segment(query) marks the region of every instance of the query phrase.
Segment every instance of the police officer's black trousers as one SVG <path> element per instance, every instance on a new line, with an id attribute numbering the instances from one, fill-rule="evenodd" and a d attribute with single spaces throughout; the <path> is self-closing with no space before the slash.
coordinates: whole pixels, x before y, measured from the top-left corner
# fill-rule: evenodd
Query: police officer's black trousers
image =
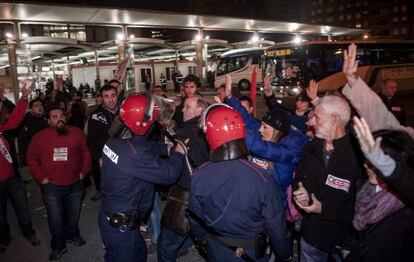
<path id="1" fill-rule="evenodd" d="M 139 229 L 133 230 L 128 230 L 122 233 L 120 230 L 113 227 L 110 224 L 102 210 L 99 213 L 99 224 L 101 236 L 103 242 L 105 246 L 105 262 L 141 262 L 146 261 L 147 255 L 147 250 L 145 242 L 143 238 Z"/>

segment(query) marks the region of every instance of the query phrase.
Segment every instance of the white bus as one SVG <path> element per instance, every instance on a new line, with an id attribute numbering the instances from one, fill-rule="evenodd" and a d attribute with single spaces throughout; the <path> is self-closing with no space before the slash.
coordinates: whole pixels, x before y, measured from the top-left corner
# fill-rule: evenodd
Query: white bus
<path id="1" fill-rule="evenodd" d="M 251 79 L 253 66 L 255 65 L 259 66 L 262 57 L 264 52 L 268 47 L 259 47 L 255 48 L 250 48 L 238 49 L 229 51 L 222 54 L 218 60 L 217 63 L 215 78 L 215 87 L 219 87 L 221 85 L 225 83 L 225 75 L 228 74 L 232 77 L 233 82 L 242 90 L 249 90 L 251 85 Z M 257 79 L 256 83 L 262 83 L 262 74 L 258 72 Z"/>
<path id="2" fill-rule="evenodd" d="M 315 41 L 298 44 L 287 44 L 277 45 L 268 49 L 264 53 L 264 59 L 262 59 L 262 74 L 270 74 L 272 81 L 272 85 L 276 92 L 285 95 L 294 95 L 296 91 L 307 86 L 310 79 L 318 80 L 319 88 L 321 92 L 337 90 L 346 84 L 346 79 L 342 72 L 343 51 L 352 43 L 357 44 L 357 58 L 359 62 L 358 73 L 366 83 L 375 90 L 379 90 L 381 81 L 388 78 L 397 80 L 398 86 L 398 90 L 405 93 L 414 91 L 414 41 L 390 40 L 362 40 L 360 41 L 337 41 L 333 42 L 323 41 Z"/>

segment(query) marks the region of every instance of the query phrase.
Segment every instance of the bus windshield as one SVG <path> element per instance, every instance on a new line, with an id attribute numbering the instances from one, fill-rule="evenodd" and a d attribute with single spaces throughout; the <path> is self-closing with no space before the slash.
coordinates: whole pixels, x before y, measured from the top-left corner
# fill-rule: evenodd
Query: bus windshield
<path id="1" fill-rule="evenodd" d="M 326 44 L 313 44 L 293 45 L 288 47 L 274 48 L 269 49 L 264 52 L 264 58 L 263 73 L 271 76 L 272 84 L 276 90 L 286 88 L 302 87 L 306 86 L 310 79 L 320 81 L 342 70 L 343 51 L 348 47 L 349 43 L 328 43 Z M 359 66 L 388 65 L 394 65 L 414 63 L 414 43 L 409 43 L 405 44 L 399 43 L 364 43 L 358 44 L 357 55 Z"/>
<path id="2" fill-rule="evenodd" d="M 249 55 L 243 55 L 239 56 L 227 57 L 220 59 L 220 60 L 217 66 L 217 76 L 223 75 L 237 70 L 241 69 L 247 65 L 249 59 Z"/>

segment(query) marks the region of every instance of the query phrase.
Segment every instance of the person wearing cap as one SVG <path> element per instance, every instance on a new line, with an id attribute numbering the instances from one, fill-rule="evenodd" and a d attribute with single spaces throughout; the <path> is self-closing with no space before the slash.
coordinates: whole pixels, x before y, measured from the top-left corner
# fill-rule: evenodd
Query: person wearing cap
<path id="1" fill-rule="evenodd" d="M 295 98 L 295 109 L 293 110 L 287 108 L 278 103 L 271 86 L 269 76 L 264 77 L 264 83 L 265 87 L 264 89 L 265 93 L 264 97 L 267 106 L 270 111 L 281 110 L 287 112 L 289 116 L 291 124 L 303 133 L 306 133 L 307 128 L 306 127 L 306 122 L 308 119 L 308 114 L 310 113 L 312 106 L 311 99 L 307 94 L 305 90 L 301 91 Z"/>
<path id="2" fill-rule="evenodd" d="M 214 104 L 205 111 L 201 120 L 201 125 L 210 148 L 210 161 L 198 168 L 193 176 L 191 188 L 189 208 L 193 231 L 207 230 L 207 261 L 268 261 L 268 257 L 263 253 L 266 246 L 262 244 L 262 239 L 268 237 L 273 250 L 277 253 L 277 261 L 289 261 L 292 254 L 292 243 L 283 214 L 284 210 L 278 188 L 268 173 L 257 165 L 247 161 L 248 151 L 245 143 L 246 133 L 245 125 L 241 114 L 237 111 L 224 104 Z"/>
<path id="3" fill-rule="evenodd" d="M 308 137 L 295 128 L 291 126 L 290 120 L 288 114 L 283 111 L 272 111 L 266 114 L 260 123 L 244 108 L 238 99 L 231 95 L 231 79 L 229 75 L 226 78 L 226 95 L 225 102 L 241 113 L 246 124 L 247 131 L 246 140 L 246 145 L 252 156 L 251 161 L 259 165 L 272 175 L 281 189 L 282 197 L 285 208 L 287 205 L 286 190 L 292 181 L 293 173 L 295 168 L 299 162 L 303 147 L 308 141 Z"/>

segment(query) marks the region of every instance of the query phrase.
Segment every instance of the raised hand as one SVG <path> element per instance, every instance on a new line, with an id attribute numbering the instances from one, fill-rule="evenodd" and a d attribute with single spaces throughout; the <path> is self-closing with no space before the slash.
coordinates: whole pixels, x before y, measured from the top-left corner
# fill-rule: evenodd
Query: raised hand
<path id="1" fill-rule="evenodd" d="M 30 94 L 30 89 L 31 85 L 35 82 L 33 80 L 29 80 L 29 79 L 24 81 L 21 89 L 22 97 L 24 99 L 28 99 L 28 98 Z"/>
<path id="2" fill-rule="evenodd" d="M 228 73 L 225 77 L 225 96 L 229 98 L 232 96 L 232 79 L 230 75 Z"/>
<path id="3" fill-rule="evenodd" d="M 312 101 L 318 99 L 317 93 L 318 91 L 318 84 L 315 80 L 311 79 L 309 83 L 309 87 L 305 89 L 308 96 Z"/>
<path id="4" fill-rule="evenodd" d="M 356 73 L 358 66 L 358 61 L 356 60 L 357 46 L 354 44 L 350 44 L 352 45 L 349 45 L 347 50 L 344 50 L 344 56 L 343 67 L 342 71 L 343 71 L 347 79 L 348 83 L 352 86 L 356 80 L 357 80 L 358 76 Z"/>
<path id="5" fill-rule="evenodd" d="M 380 147 L 382 138 L 380 137 L 374 140 L 374 137 L 373 137 L 370 129 L 364 118 L 359 119 L 356 115 L 353 119 L 354 122 L 353 127 L 356 133 L 356 136 L 360 145 L 361 149 L 362 150 L 364 154 L 368 154 L 374 151 L 380 150 Z"/>
<path id="6" fill-rule="evenodd" d="M 214 96 L 213 98 L 216 104 L 217 103 L 221 103 L 224 101 L 220 101 L 222 100 L 218 97 L 220 96 Z"/>
<path id="7" fill-rule="evenodd" d="M 264 91 L 266 96 L 271 96 L 273 94 L 273 90 L 270 82 L 270 76 L 268 75 L 266 75 L 263 80 L 264 82 Z"/>

